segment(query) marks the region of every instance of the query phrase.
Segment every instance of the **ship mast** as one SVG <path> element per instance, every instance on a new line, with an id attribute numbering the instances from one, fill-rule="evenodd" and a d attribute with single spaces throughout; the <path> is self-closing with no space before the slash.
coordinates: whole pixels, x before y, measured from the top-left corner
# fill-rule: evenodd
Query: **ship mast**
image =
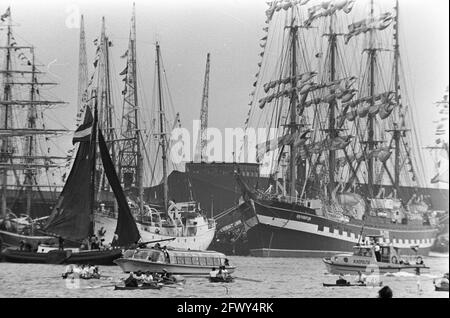
<path id="1" fill-rule="evenodd" d="M 168 199 L 168 187 L 167 164 L 167 157 L 165 125 L 164 124 L 165 120 L 165 116 L 162 99 L 162 85 L 161 81 L 160 58 L 160 47 L 158 41 L 156 44 L 156 53 L 157 61 L 156 59 L 157 69 L 158 91 L 158 96 L 160 124 L 160 143 L 162 151 L 163 175 L 163 193 L 164 207 L 166 212 L 168 207 L 167 205 Z"/>
<path id="2" fill-rule="evenodd" d="M 369 47 L 368 51 L 369 53 L 370 69 L 369 88 L 370 104 L 373 108 L 375 101 L 375 71 L 376 53 L 376 49 L 374 46 L 374 31 L 372 27 L 369 32 L 370 32 Z M 368 131 L 368 136 L 367 145 L 370 154 L 373 151 L 375 142 L 374 139 L 374 119 L 373 115 L 369 113 L 368 116 L 368 123 L 367 127 Z M 367 169 L 368 173 L 368 183 L 369 197 L 373 197 L 374 169 L 374 161 L 373 156 L 369 156 Z M 371 0 L 370 19 L 372 22 L 374 18 L 374 2 L 375 1 Z"/>
<path id="3" fill-rule="evenodd" d="M 31 103 L 28 110 L 28 128 L 32 129 L 36 129 L 36 119 L 37 115 L 36 110 L 36 106 L 32 104 L 35 99 L 35 84 L 36 80 L 35 73 L 36 72 L 35 61 L 34 48 L 30 49 L 32 56 L 32 66 L 30 94 L 30 99 Z M 25 175 L 25 180 L 27 199 L 26 210 L 26 214 L 30 215 L 31 209 L 32 188 L 33 184 L 34 174 L 33 170 L 27 169 Z M 27 145 L 26 143 L 27 150 L 26 154 L 30 157 L 26 160 L 28 164 L 33 163 L 33 156 L 35 155 L 34 151 L 36 147 L 36 141 L 33 135 L 27 137 Z"/>
<path id="4" fill-rule="evenodd" d="M 7 102 L 11 100 L 11 86 L 9 82 L 11 74 L 10 75 L 11 65 L 11 35 L 12 37 L 11 28 L 11 14 L 9 14 L 8 21 L 7 32 L 6 55 L 6 61 L 4 77 L 3 100 Z M 7 169 L 5 165 L 4 169 L 1 169 L 2 176 L 1 211 L 3 217 L 6 217 L 7 203 Z M 2 141 L 1 154 L 1 162 L 6 163 L 10 155 L 9 150 L 9 141 L 8 137 L 4 137 Z M 8 102 L 2 106 L 4 109 L 2 113 L 4 122 L 3 127 L 5 130 L 10 128 L 9 123 L 10 111 Z"/>
<path id="5" fill-rule="evenodd" d="M 297 72 L 296 49 L 296 45 L 298 26 L 294 25 L 295 19 L 293 16 L 291 27 L 290 25 L 291 45 L 291 87 L 295 88 L 297 85 Z M 296 149 L 293 142 L 290 145 L 290 151 L 289 170 L 290 174 L 289 195 L 291 199 L 296 201 Z M 290 97 L 290 121 L 289 126 L 290 130 L 290 134 L 294 135 L 297 130 L 297 115 L 296 111 L 297 99 L 297 93 L 294 88 Z"/>
<path id="6" fill-rule="evenodd" d="M 34 46 L 18 46 L 15 41 L 12 32 L 11 14 L 8 7 L 9 16 L 8 14 L 7 37 L 6 46 L 1 46 L 0 50 L 5 50 L 6 55 L 5 62 L 5 68 L 0 71 L 4 76 L 3 98 L 0 102 L 1 108 L 1 128 L 2 132 L 1 141 L 0 166 L 2 190 L 1 191 L 1 214 L 5 217 L 7 209 L 8 170 L 12 170 L 16 181 L 15 186 L 20 188 L 20 192 L 25 187 L 26 201 L 26 213 L 29 215 L 31 211 L 32 195 L 34 186 L 39 192 L 42 185 L 37 185 L 35 169 L 46 168 L 60 167 L 60 165 L 48 162 L 47 160 L 55 159 L 66 160 L 69 158 L 65 157 L 46 155 L 37 155 L 37 136 L 42 135 L 57 135 L 68 130 L 58 129 L 37 128 L 37 106 L 44 105 L 65 104 L 61 101 L 54 101 L 37 99 L 37 95 L 39 95 L 38 86 L 47 85 L 54 85 L 57 83 L 47 82 L 38 82 L 37 75 L 43 73 L 36 68 Z M 18 106 L 27 108 L 27 122 L 26 127 L 13 128 L 11 120 L 12 112 L 12 108 Z M 26 65 L 31 67 L 31 70 L 19 69 L 12 69 L 12 54 L 18 50 L 26 50 L 30 52 L 31 56 L 31 61 L 21 52 L 18 54 L 22 61 L 26 61 Z M 29 99 L 12 100 L 12 89 L 15 85 L 19 86 L 29 86 Z M 22 150 L 24 154 L 14 154 L 11 145 L 14 137 L 24 137 L 25 142 Z M 31 81 L 15 81 L 11 80 L 12 74 L 31 75 Z M 18 170 L 22 171 L 24 178 L 23 183 L 17 171 Z M 44 160 L 44 163 L 35 162 L 37 160 Z M 20 162 L 15 162 L 15 160 L 20 160 Z"/>
<path id="7" fill-rule="evenodd" d="M 325 34 L 329 37 L 330 63 L 330 77 L 329 79 L 332 83 L 336 78 L 336 51 L 337 47 L 336 38 L 337 34 L 333 32 L 333 15 L 330 15 L 330 21 L 329 34 Z M 329 152 L 328 162 L 329 172 L 328 193 L 330 199 L 334 190 L 335 178 L 335 169 L 336 153 L 334 149 L 330 149 Z M 336 101 L 334 98 L 329 104 L 328 132 L 329 139 L 331 140 L 337 137 L 337 131 L 335 125 L 335 119 Z M 335 93 L 333 91 L 331 94 Z"/>

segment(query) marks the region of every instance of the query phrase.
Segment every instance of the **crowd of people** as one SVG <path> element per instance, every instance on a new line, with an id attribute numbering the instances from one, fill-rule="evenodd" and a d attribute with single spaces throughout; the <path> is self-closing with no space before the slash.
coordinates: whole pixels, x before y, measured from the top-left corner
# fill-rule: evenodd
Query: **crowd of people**
<path id="1" fill-rule="evenodd" d="M 92 279 L 99 279 L 101 275 L 100 275 L 98 266 L 91 265 L 87 264 L 87 265 L 83 264 L 83 265 L 76 266 L 78 265 L 67 265 L 65 272 L 62 275 L 63 279 L 71 278 Z"/>
<path id="2" fill-rule="evenodd" d="M 212 268 L 212 270 L 209 275 L 210 275 L 210 278 L 220 278 L 224 280 L 228 278 L 230 275 L 228 271 L 225 266 L 220 266 L 218 269 L 214 268 Z"/>
<path id="3" fill-rule="evenodd" d="M 135 273 L 131 271 L 129 275 L 124 282 L 126 287 L 152 286 L 155 286 L 159 284 L 170 284 L 177 283 L 178 279 L 173 275 L 167 271 L 163 269 L 163 273 L 151 273 L 150 271 L 144 272 L 139 270 Z"/>

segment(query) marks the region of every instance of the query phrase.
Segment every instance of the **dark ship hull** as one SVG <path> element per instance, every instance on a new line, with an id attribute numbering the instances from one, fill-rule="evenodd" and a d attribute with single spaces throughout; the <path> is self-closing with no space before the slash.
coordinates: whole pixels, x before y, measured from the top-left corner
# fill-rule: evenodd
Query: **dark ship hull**
<path id="1" fill-rule="evenodd" d="M 47 253 L 32 252 L 26 251 L 21 251 L 16 249 L 8 248 L 1 253 L 4 261 L 16 263 L 30 263 L 53 264 L 84 264 L 107 265 L 116 265 L 112 262 L 122 256 L 122 249 L 102 250 L 96 250 L 73 252 L 70 250 L 53 250 Z"/>
<path id="2" fill-rule="evenodd" d="M 240 209 L 244 217 L 244 223 L 247 228 L 248 243 L 251 255 L 269 257 L 324 257 L 351 250 L 353 246 L 357 244 L 361 235 L 362 221 L 352 220 L 348 223 L 340 222 L 316 215 L 313 210 L 301 206 L 278 202 L 259 200 L 250 200 L 241 204 Z M 424 255 L 428 254 L 435 241 L 437 229 L 429 225 L 417 224 L 393 224 L 389 220 L 378 217 L 367 216 L 364 224 L 364 232 L 361 239 L 368 235 L 384 235 L 382 241 L 399 247 L 400 254 L 413 254 L 417 252 L 411 248 L 418 245 L 417 253 Z"/>
<path id="3" fill-rule="evenodd" d="M 278 226 L 267 224 L 262 224 L 253 229 L 242 223 L 241 219 L 247 219 L 243 213 L 244 205 L 239 206 L 239 199 L 242 194 L 234 176 L 235 170 L 239 168 L 242 178 L 250 188 L 266 189 L 269 184 L 269 178 L 259 176 L 259 164 L 213 163 L 187 163 L 186 168 L 186 174 L 175 170 L 169 177 L 170 195 L 178 201 L 186 200 L 190 194 L 188 189 L 190 185 L 194 198 L 207 210 L 213 207 L 211 212 L 217 222 L 217 230 L 216 237 L 210 247 L 211 249 L 223 252 L 229 255 L 248 255 L 252 249 L 252 254 L 267 254 L 267 249 L 274 250 L 277 245 L 279 250 L 287 249 L 286 252 L 279 251 L 284 255 L 300 255 L 307 254 L 307 252 L 294 252 L 294 250 L 313 250 L 312 254 L 318 254 L 320 250 L 327 251 L 347 251 L 352 248 L 355 240 L 329 239 L 320 234 L 310 233 L 302 233 L 298 238 L 298 232 L 285 230 L 282 235 Z M 366 223 L 367 234 L 378 234 L 383 230 L 389 231 L 390 235 L 394 235 L 400 240 L 406 240 L 414 242 L 426 239 L 436 239 L 436 230 L 421 224 L 398 225 L 390 224 L 390 220 L 370 217 L 372 225 Z M 413 194 L 423 195 L 430 207 L 434 210 L 448 211 L 448 192 L 439 189 L 402 187 L 399 196 L 406 203 Z M 328 230 L 341 227 L 348 233 L 359 235 L 362 223 L 356 223 L 345 226 L 339 225 L 325 219 L 319 223 Z M 159 186 L 146 189 L 146 197 L 158 197 L 163 188 Z M 430 247 L 422 248 L 420 252 L 427 254 L 433 243 L 428 243 Z M 365 187 L 361 184 L 360 191 L 364 197 Z M 292 247 L 293 242 L 300 242 L 300 247 Z M 391 187 L 385 185 L 386 192 L 391 192 Z M 269 215 L 280 213 L 275 209 L 272 214 L 265 213 Z M 407 249 L 408 253 L 414 252 L 407 246 Z M 379 191 L 379 186 L 375 186 L 374 191 Z M 273 250 L 270 255 L 275 255 Z"/>

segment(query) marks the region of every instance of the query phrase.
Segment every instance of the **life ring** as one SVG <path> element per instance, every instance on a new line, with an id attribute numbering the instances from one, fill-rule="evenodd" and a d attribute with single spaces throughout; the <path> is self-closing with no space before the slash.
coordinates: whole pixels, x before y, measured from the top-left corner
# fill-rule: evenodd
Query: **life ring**
<path id="1" fill-rule="evenodd" d="M 391 263 L 396 264 L 398 263 L 398 260 L 396 256 L 392 256 L 391 259 Z"/>
<path id="2" fill-rule="evenodd" d="M 416 259 L 416 264 L 423 264 L 423 260 L 421 256 L 418 256 Z"/>

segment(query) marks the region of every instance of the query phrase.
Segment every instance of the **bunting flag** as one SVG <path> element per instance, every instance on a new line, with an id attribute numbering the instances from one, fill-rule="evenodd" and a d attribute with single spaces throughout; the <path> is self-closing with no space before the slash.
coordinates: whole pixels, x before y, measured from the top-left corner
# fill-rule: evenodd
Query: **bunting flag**
<path id="1" fill-rule="evenodd" d="M 119 57 L 123 58 L 126 58 L 128 55 L 128 50 L 126 50 L 124 54 L 121 56 Z"/>
<path id="2" fill-rule="evenodd" d="M 325 17 L 330 16 L 337 12 L 337 11 L 342 10 L 347 14 L 351 12 L 355 0 L 337 0 L 333 1 L 325 1 L 320 4 L 315 5 L 309 8 L 308 9 L 308 17 L 303 24 L 308 27 L 312 24 L 313 21 L 321 17 Z"/>
<path id="3" fill-rule="evenodd" d="M 11 16 L 11 12 L 10 7 L 8 7 L 5 12 L 5 13 L 0 16 L 0 19 L 3 23 L 6 19 L 7 18 Z"/>
<path id="4" fill-rule="evenodd" d="M 348 26 L 348 33 L 344 35 L 345 44 L 348 44 L 349 40 L 353 37 L 358 35 L 362 33 L 365 33 L 373 29 L 382 30 L 386 29 L 390 25 L 394 18 L 391 12 L 386 12 L 373 20 L 369 19 L 364 19 L 357 22 L 353 23 Z"/>
<path id="5" fill-rule="evenodd" d="M 127 74 L 128 68 L 128 66 L 126 66 L 124 70 L 123 70 L 118 74 L 122 76 Z"/>

